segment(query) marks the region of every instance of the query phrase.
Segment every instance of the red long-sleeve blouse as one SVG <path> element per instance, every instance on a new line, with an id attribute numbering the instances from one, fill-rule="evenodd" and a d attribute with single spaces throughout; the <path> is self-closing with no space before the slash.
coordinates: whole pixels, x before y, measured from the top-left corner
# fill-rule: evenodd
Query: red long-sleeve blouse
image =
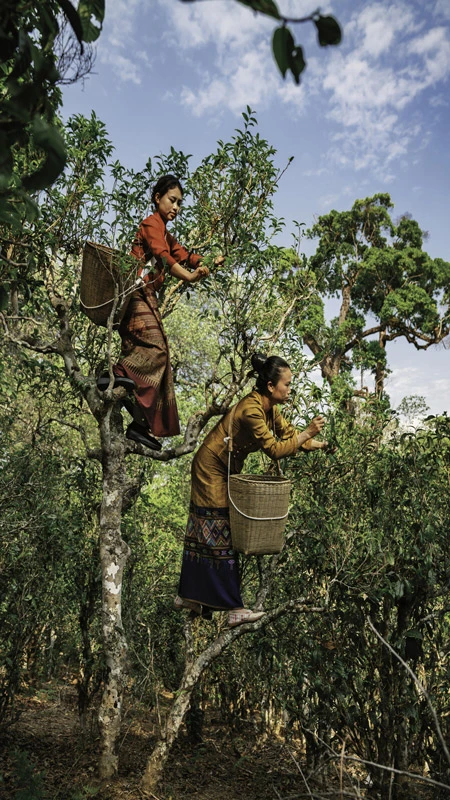
<path id="1" fill-rule="evenodd" d="M 165 268 L 169 270 L 176 263 L 186 263 L 195 270 L 201 260 L 201 256 L 189 252 L 177 242 L 175 238 L 166 230 L 166 225 L 160 213 L 156 212 L 142 221 L 136 234 L 131 252 L 139 261 L 137 275 L 143 279 L 145 283 L 151 285 L 156 290 L 160 288 L 164 280 Z"/>

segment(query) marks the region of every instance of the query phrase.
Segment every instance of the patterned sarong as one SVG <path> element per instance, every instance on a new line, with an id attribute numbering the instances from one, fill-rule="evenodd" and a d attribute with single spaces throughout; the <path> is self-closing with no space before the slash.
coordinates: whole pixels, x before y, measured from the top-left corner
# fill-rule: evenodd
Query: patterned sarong
<path id="1" fill-rule="evenodd" d="M 236 553 L 232 548 L 228 508 L 210 508 L 197 506 L 191 501 L 190 510 L 184 543 L 183 558 L 178 593 L 183 598 L 199 602 L 203 605 L 218 610 L 243 607 L 241 595 L 238 563 Z"/>
<path id="2" fill-rule="evenodd" d="M 125 375 L 136 382 L 135 398 L 150 429 L 155 436 L 173 436 L 180 433 L 180 428 L 171 368 L 168 344 L 159 312 L 156 294 L 148 288 L 133 293 L 125 317 L 120 326 L 119 331 L 122 341 L 121 357 L 114 369 L 116 374 Z"/>

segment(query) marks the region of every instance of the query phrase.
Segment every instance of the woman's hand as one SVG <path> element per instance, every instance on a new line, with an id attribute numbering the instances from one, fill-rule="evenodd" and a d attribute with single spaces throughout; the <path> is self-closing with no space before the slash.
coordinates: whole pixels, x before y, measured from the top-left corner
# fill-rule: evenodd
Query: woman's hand
<path id="1" fill-rule="evenodd" d="M 190 277 L 189 282 L 194 283 L 209 275 L 209 271 L 208 267 L 204 266 L 198 266 L 194 272 L 190 273 Z"/>
<path id="2" fill-rule="evenodd" d="M 321 432 L 325 424 L 325 418 L 321 415 L 317 415 L 311 422 L 307 427 L 304 432 L 307 433 L 309 438 L 312 438 Z"/>
<path id="3" fill-rule="evenodd" d="M 337 450 L 337 446 L 331 444 L 327 441 L 322 441 L 322 447 L 321 449 L 328 454 L 329 454 L 333 455 Z"/>

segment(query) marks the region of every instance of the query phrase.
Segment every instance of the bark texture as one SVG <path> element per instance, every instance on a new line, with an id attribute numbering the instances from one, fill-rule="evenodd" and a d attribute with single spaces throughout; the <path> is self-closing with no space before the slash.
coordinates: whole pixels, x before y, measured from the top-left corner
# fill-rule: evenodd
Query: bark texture
<path id="1" fill-rule="evenodd" d="M 101 748 L 99 771 L 101 778 L 109 778 L 117 774 L 118 764 L 117 743 L 119 739 L 124 688 L 126 683 L 127 644 L 122 622 L 122 609 L 121 605 L 123 572 L 130 551 L 128 546 L 121 537 L 121 517 L 123 497 L 125 487 L 123 466 L 124 462 L 123 438 L 116 429 L 119 424 L 117 417 L 113 416 L 109 426 L 106 419 L 100 426 L 101 430 L 103 457 L 103 489 L 100 516 L 100 555 L 102 575 L 102 623 L 105 659 L 107 672 L 99 714 L 99 722 L 101 734 Z"/>

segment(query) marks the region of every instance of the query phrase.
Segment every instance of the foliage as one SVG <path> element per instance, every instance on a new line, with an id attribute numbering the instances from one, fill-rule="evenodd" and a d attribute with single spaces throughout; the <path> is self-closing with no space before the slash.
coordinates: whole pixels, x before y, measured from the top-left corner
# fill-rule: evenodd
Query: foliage
<path id="1" fill-rule="evenodd" d="M 0 407 L 1 442 L 0 505 L 3 520 L 0 565 L 0 624 L 3 632 L 0 650 L 0 717 L 3 721 L 11 716 L 15 694 L 24 679 L 30 682 L 60 674 L 60 651 L 64 652 L 66 661 L 76 672 L 79 664 L 85 675 L 92 665 L 85 663 L 92 655 L 82 639 L 86 632 L 82 624 L 92 600 L 92 584 L 95 592 L 94 611 L 98 606 L 99 571 L 97 561 L 96 513 L 99 499 L 95 466 L 83 459 L 74 430 L 64 425 L 64 412 L 55 414 L 55 406 L 63 406 L 69 419 L 73 416 L 75 399 L 69 389 L 58 386 L 59 376 L 37 360 L 14 350 L 11 354 L 4 353 L 1 380 L 3 402 Z"/>
<path id="2" fill-rule="evenodd" d="M 217 154 L 206 159 L 196 172 L 189 174 L 188 157 L 174 150 L 147 163 L 141 172 L 131 171 L 111 159 L 114 151 L 103 124 L 93 113 L 89 119 L 75 115 L 66 126 L 68 161 L 64 173 L 40 197 L 40 214 L 12 241 L 3 277 L 8 280 L 8 314 L 3 318 L 8 337 L 3 340 L 5 392 L 15 401 L 4 412 L 20 442 L 25 437 L 23 451 L 11 453 L 11 440 L 5 438 L 6 480 L 18 483 L 23 460 L 27 460 L 33 475 L 29 498 L 37 510 L 56 497 L 54 576 L 58 586 L 33 586 L 36 620 L 42 612 L 41 632 L 55 627 L 45 589 L 57 595 L 63 548 L 60 531 L 67 526 L 66 542 L 77 541 L 78 552 L 70 555 L 69 597 L 80 618 L 80 637 L 74 646 L 81 653 L 80 702 L 84 704 L 102 665 L 91 654 L 99 646 L 89 638 L 99 577 L 89 559 L 96 551 L 95 515 L 100 497 L 99 474 L 82 447 L 95 452 L 97 438 L 94 421 L 80 398 L 79 389 L 61 369 L 61 323 L 54 307 L 67 302 L 72 350 L 85 375 L 93 375 L 118 353 L 118 337 L 110 343 L 108 332 L 97 329 L 79 313 L 78 291 L 82 249 L 86 238 L 115 245 L 123 251 L 128 250 L 139 221 L 148 214 L 149 191 L 158 175 L 170 170 L 183 176 L 191 200 L 175 233 L 204 254 L 225 251 L 228 265 L 213 273 L 209 283 L 192 298 L 175 280 L 168 280 L 162 307 L 168 321 L 179 401 L 186 417 L 203 407 L 206 396 L 219 406 L 231 379 L 244 383 L 251 350 L 263 335 L 281 335 L 283 307 L 274 291 L 269 315 L 263 293 L 272 271 L 281 273 L 285 267 L 278 267 L 278 249 L 269 247 L 272 234 L 281 228 L 273 212 L 272 198 L 280 174 L 273 162 L 275 151 L 253 129 L 257 123 L 249 108 L 244 117 L 244 126 L 229 143 L 220 142 Z M 127 475 L 137 486 L 148 477 L 159 496 L 146 504 L 163 536 L 148 548 L 168 546 L 174 554 L 173 528 L 161 518 L 161 492 L 167 493 L 167 507 L 174 513 L 173 491 L 164 490 L 170 470 L 131 464 Z M 27 638 L 27 606 L 20 621 L 10 612 L 10 594 L 6 591 L 4 611 L 11 627 L 4 643 L 11 642 L 13 673 L 5 672 L 6 709 L 20 683 L 22 656 Z M 33 539 L 22 544 L 38 581 L 42 564 L 37 554 L 47 534 L 46 516 L 43 510 Z M 23 390 L 16 387 L 26 387 L 30 419 L 14 418 Z M 184 520 L 188 482 L 187 471 L 176 536 L 179 543 Z M 133 547 L 147 559 L 144 543 L 152 540 L 154 528 L 148 529 L 143 543 L 132 536 Z M 5 483 L 6 515 L 23 523 L 20 507 L 8 505 Z M 139 562 L 130 566 L 130 580 L 142 581 Z M 12 383 L 13 355 L 19 353 L 19 367 Z M 40 481 L 46 488 L 36 504 L 34 496 Z M 72 453 L 65 448 L 64 440 L 78 442 Z M 40 671 L 42 639 L 35 643 Z M 14 570 L 14 559 L 5 563 L 5 575 Z M 41 465 L 45 465 L 46 484 L 38 473 Z M 259 194 L 256 209 L 252 200 L 256 190 Z M 173 469 L 174 479 L 179 477 L 181 468 Z M 58 502 L 58 492 L 63 491 L 64 502 Z M 55 439 L 54 430 L 66 431 Z M 83 563 L 82 578 L 75 576 Z M 19 571 L 19 585 L 25 576 Z"/>
<path id="3" fill-rule="evenodd" d="M 244 114 L 244 127 L 228 142 L 219 141 L 216 153 L 205 158 L 198 168 L 190 175 L 187 156 L 172 149 L 168 154 L 148 161 L 141 172 L 129 170 L 116 161 L 108 162 L 114 151 L 103 125 L 93 112 L 90 119 L 74 116 L 66 126 L 68 166 L 51 188 L 41 194 L 39 219 L 26 226 L 9 247 L 9 258 L 4 261 L 4 278 L 12 307 L 21 305 L 21 316 L 50 313 L 49 290 L 70 300 L 76 340 L 84 324 L 78 315 L 78 294 L 79 268 L 84 241 L 93 240 L 113 246 L 126 253 L 140 220 L 150 212 L 149 197 L 151 186 L 159 175 L 172 170 L 185 181 L 187 206 L 174 231 L 178 239 L 202 254 L 211 267 L 212 276 L 195 289 L 201 300 L 199 319 L 215 321 L 220 350 L 217 359 L 225 358 L 233 375 L 248 362 L 250 353 L 262 339 L 269 348 L 283 331 L 296 299 L 306 291 L 307 280 L 290 282 L 288 309 L 276 291 L 270 294 L 270 311 L 265 300 L 266 286 L 271 286 L 273 274 L 287 281 L 282 249 L 272 246 L 271 240 L 283 225 L 273 212 L 273 197 L 282 173 L 274 164 L 275 150 L 255 131 L 256 119 L 250 108 Z M 170 314 L 184 295 L 189 300 L 190 287 L 167 279 L 161 305 L 162 316 Z M 97 365 L 108 335 L 91 326 L 88 333 L 89 347 L 77 345 L 78 358 L 83 365 L 89 352 L 96 353 Z M 38 326 L 24 323 L 21 328 L 32 346 L 38 346 L 43 338 Z M 226 265 L 220 269 L 212 268 L 213 256 L 219 252 L 226 254 Z M 222 378 L 212 375 L 212 397 L 216 396 Z M 106 189 L 111 176 L 112 188 Z M 288 268 L 292 277 L 295 266 Z"/>
<path id="4" fill-rule="evenodd" d="M 261 734 L 276 726 L 285 736 L 302 735 L 309 766 L 317 766 L 328 745 L 339 751 L 343 740 L 354 755 L 407 770 L 429 767 L 432 775 L 447 781 L 446 768 L 424 700 L 399 665 L 372 635 L 367 619 L 425 681 L 445 728 L 448 645 L 448 556 L 450 436 L 448 418 L 429 419 L 419 431 L 404 436 L 385 400 L 359 399 L 347 413 L 351 391 L 342 364 L 330 387 L 315 385 L 300 347 L 309 334 L 331 355 L 365 330 L 366 314 L 378 314 L 388 336 L 399 329 L 385 300 L 399 294 L 399 282 L 406 279 L 414 290 L 407 298 L 425 336 L 439 302 L 445 302 L 447 265 L 424 254 L 419 227 L 411 219 L 392 224 L 387 195 L 356 202 L 352 211 L 323 217 L 318 253 L 308 260 L 291 250 L 273 246 L 272 237 L 283 229 L 273 210 L 273 198 L 282 175 L 272 146 L 258 135 L 254 113 L 247 108 L 241 128 L 192 171 L 188 156 L 174 150 L 147 163 L 141 172 L 131 171 L 113 159 L 113 148 L 101 120 L 76 116 L 67 125 L 68 161 L 65 172 L 40 197 L 40 216 L 13 239 L 8 267 L 8 313 L 3 314 L 0 496 L 2 512 L 0 688 L 4 718 L 25 678 L 33 681 L 64 669 L 76 670 L 82 712 L 105 673 L 101 649 L 98 511 L 101 500 L 98 427 L 83 398 L 93 375 L 118 353 L 119 340 L 91 325 L 79 312 L 78 290 L 83 242 L 89 238 L 127 250 L 139 220 L 147 214 L 149 190 L 154 180 L 169 169 L 181 174 L 186 187 L 185 208 L 177 223 L 176 238 L 202 253 L 211 266 L 211 277 L 191 292 L 168 278 L 162 305 L 172 349 L 181 419 L 196 418 L 206 406 L 215 417 L 230 386 L 241 392 L 248 384 L 249 354 L 256 348 L 285 353 L 293 367 L 297 384 L 286 412 L 300 428 L 317 411 L 327 412 L 327 436 L 338 448 L 335 455 L 301 453 L 282 465 L 294 486 L 286 546 L 276 565 L 268 607 L 304 597 L 306 608 L 323 607 L 324 612 L 292 611 L 252 637 L 243 637 L 205 675 L 196 700 L 200 706 L 209 702 L 236 728 L 248 718 Z M 189 457 L 168 462 L 131 457 L 122 472 L 123 485 L 140 488 L 138 495 L 126 497 L 121 532 L 132 553 L 124 574 L 123 619 L 129 641 L 130 689 L 157 709 L 161 691 L 176 692 L 183 667 L 182 616 L 172 611 L 189 495 Z M 326 329 L 321 298 L 341 290 L 343 277 L 355 314 Z M 242 559 L 244 591 L 251 602 L 264 560 Z M 197 623 L 193 644 L 198 653 L 209 646 L 224 622 Z M 75 379 L 63 360 L 62 338 L 69 337 L 82 376 Z M 377 771 L 373 771 L 374 791 L 395 798 Z M 213 268 L 213 254 L 225 253 L 225 267 Z M 264 470 L 258 455 L 249 466 Z M 429 299 L 417 303 L 416 287 Z M 410 401 L 405 410 L 423 409 Z M 60 309 L 67 302 L 68 323 Z"/>
<path id="5" fill-rule="evenodd" d="M 26 752 L 17 750 L 14 754 L 15 760 L 15 766 L 17 773 L 17 778 L 18 788 L 15 797 L 19 800 L 45 800 L 47 795 L 44 789 L 44 783 L 45 773 L 41 772 L 36 772 L 35 766 L 30 760 Z"/>
<path id="6" fill-rule="evenodd" d="M 319 293 L 340 298 L 339 316 L 328 326 L 323 326 L 321 313 L 316 313 L 313 327 L 299 318 L 299 331 L 321 368 L 323 375 L 331 384 L 342 369 L 348 369 L 354 364 L 375 372 L 377 393 L 382 393 L 386 361 L 386 343 L 400 337 L 404 338 L 418 349 L 425 349 L 443 340 L 450 331 L 449 304 L 450 264 L 439 258 L 433 259 L 423 250 L 423 234 L 417 222 L 406 215 L 395 224 L 389 212 L 392 207 L 391 197 L 386 193 L 356 201 L 350 211 L 333 211 L 321 217 L 307 233 L 309 238 L 319 238 L 316 251 L 307 264 L 314 275 Z"/>
<path id="7" fill-rule="evenodd" d="M 347 752 L 369 761 L 420 774 L 427 763 L 433 778 L 448 783 L 448 767 L 425 701 L 402 666 L 375 637 L 367 625 L 368 618 L 426 685 L 445 735 L 448 739 L 446 684 L 448 677 L 448 578 L 450 566 L 446 541 L 450 514 L 448 483 L 450 474 L 449 421 L 446 416 L 429 421 L 415 436 L 398 433 L 383 410 L 365 405 L 355 425 L 345 412 L 335 412 L 334 419 L 340 444 L 339 457 L 326 459 L 320 454 L 301 455 L 285 464 L 285 473 L 294 483 L 293 507 L 290 514 L 286 548 L 278 565 L 269 606 L 297 597 L 305 597 L 312 606 L 325 606 L 324 614 L 301 614 L 282 618 L 251 641 L 242 639 L 225 658 L 215 665 L 203 684 L 204 695 L 217 703 L 234 728 L 253 722 L 261 732 L 271 728 L 289 737 L 302 736 L 309 770 L 324 770 L 330 750 L 340 753 L 345 740 Z M 391 785 L 391 777 L 376 769 L 370 769 L 374 797 L 399 797 L 403 780 L 407 797 L 417 784 L 400 778 Z"/>
<path id="8" fill-rule="evenodd" d="M 77 10 L 69 0 L 41 0 L 32 4 L 22 1 L 7 0 L 2 5 L 0 24 L 1 35 L 0 88 L 1 99 L 0 116 L 0 142 L 2 154 L 0 165 L 0 222 L 11 226 L 13 230 L 19 230 L 23 220 L 32 220 L 38 211 L 33 194 L 51 184 L 63 170 L 66 159 L 65 145 L 55 113 L 60 101 L 57 85 L 60 78 L 56 62 L 57 39 L 64 19 L 68 21 L 79 44 L 81 57 L 83 53 L 83 42 L 92 42 L 98 37 L 104 14 L 104 0 L 80 0 Z"/>
<path id="9" fill-rule="evenodd" d="M 182 237 L 196 252 L 212 252 L 204 261 L 210 265 L 211 276 L 198 287 L 199 298 L 205 298 L 201 316 L 214 322 L 222 358 L 230 365 L 230 374 L 219 379 L 234 380 L 244 365 L 248 370 L 251 353 L 258 349 L 285 349 L 294 308 L 310 290 L 308 274 L 298 273 L 298 265 L 286 263 L 285 250 L 272 244 L 273 238 L 283 230 L 284 221 L 275 216 L 273 198 L 284 173 L 292 159 L 281 169 L 275 165 L 276 150 L 257 132 L 257 121 L 254 113 L 248 106 L 243 115 L 244 124 L 227 143 L 219 139 L 217 150 L 205 158 L 185 183 L 192 199 L 182 215 Z M 213 266 L 213 255 L 217 252 L 225 254 L 225 265 L 219 269 Z M 214 375 L 210 390 L 214 399 L 221 383 Z M 285 289 L 284 296 L 280 290 L 282 284 Z"/>
<path id="10" fill-rule="evenodd" d="M 100 33 L 104 15 L 104 0 L 80 0 L 77 10 L 69 0 L 41 0 L 33 5 L 9 0 L 3 6 L 0 20 L 2 51 L 0 78 L 1 100 L 0 123 L 0 139 L 3 155 L 0 165 L 0 221 L 11 226 L 14 232 L 19 230 L 23 220 L 31 221 L 37 214 L 37 206 L 33 196 L 35 192 L 50 186 L 61 173 L 66 161 L 66 148 L 55 114 L 60 102 L 57 84 L 64 81 L 64 75 L 78 58 L 81 63 L 84 53 L 83 44 L 95 41 Z M 330 16 L 323 16 L 317 11 L 302 19 L 289 19 L 281 14 L 273 0 L 238 0 L 257 12 L 278 20 L 283 24 L 275 30 L 273 38 L 274 57 L 284 77 L 289 69 L 297 84 L 306 65 L 301 47 L 295 43 L 287 22 L 296 23 L 311 22 L 316 26 L 319 46 L 337 45 L 341 39 L 341 30 L 336 20 Z M 92 67 L 92 61 L 87 57 L 86 64 L 75 68 L 71 80 L 76 80 Z M 80 47 L 77 55 L 73 43 L 74 38 Z"/>
<path id="11" fill-rule="evenodd" d="M 37 771 L 34 761 L 26 750 L 17 750 L 12 753 L 15 774 L 14 775 L 15 792 L 14 797 L 18 800 L 46 800 L 50 797 L 45 787 L 46 772 L 42 771 Z M 69 800 L 86 800 L 97 795 L 99 791 L 99 787 L 93 787 L 88 785 L 77 789 L 69 789 L 65 796 Z"/>

